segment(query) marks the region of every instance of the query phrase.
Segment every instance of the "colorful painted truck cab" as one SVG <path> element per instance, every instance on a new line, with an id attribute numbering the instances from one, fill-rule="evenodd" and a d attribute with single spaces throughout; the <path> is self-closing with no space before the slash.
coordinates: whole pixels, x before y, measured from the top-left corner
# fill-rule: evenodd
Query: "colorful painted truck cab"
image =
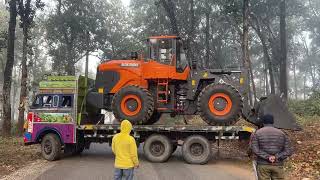
<path id="1" fill-rule="evenodd" d="M 55 143 L 60 143 L 59 147 L 63 145 L 67 150 L 67 148 L 75 150 L 76 138 L 77 116 L 78 108 L 77 102 L 79 94 L 78 82 L 75 76 L 48 76 L 45 80 L 40 82 L 38 94 L 35 97 L 30 107 L 27 117 L 24 136 L 24 140 L 25 144 L 33 144 L 42 142 L 42 154 L 46 159 L 53 160 L 57 158 L 55 154 L 61 151 L 52 146 L 52 141 L 59 140 Z"/>

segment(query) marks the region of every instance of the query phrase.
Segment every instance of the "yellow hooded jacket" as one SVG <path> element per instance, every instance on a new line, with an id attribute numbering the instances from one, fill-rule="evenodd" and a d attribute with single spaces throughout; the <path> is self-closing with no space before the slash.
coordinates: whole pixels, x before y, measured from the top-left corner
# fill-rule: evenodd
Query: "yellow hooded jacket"
<path id="1" fill-rule="evenodd" d="M 132 128 L 132 124 L 127 120 L 125 120 L 121 122 L 121 132 L 116 134 L 113 138 L 112 141 L 112 150 L 115 155 L 115 162 L 114 166 L 117 168 L 122 169 L 129 169 L 139 165 L 139 163 L 137 151 L 137 146 L 135 140 L 130 134 Z"/>

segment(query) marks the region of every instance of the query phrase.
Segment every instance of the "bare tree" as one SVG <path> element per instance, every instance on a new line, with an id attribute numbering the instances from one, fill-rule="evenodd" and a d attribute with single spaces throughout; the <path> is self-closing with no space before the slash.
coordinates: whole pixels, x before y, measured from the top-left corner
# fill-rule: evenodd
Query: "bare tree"
<path id="1" fill-rule="evenodd" d="M 11 93 L 12 71 L 14 63 L 14 46 L 15 34 L 17 11 L 17 0 L 10 0 L 9 3 L 9 8 L 10 14 L 8 32 L 8 36 L 7 57 L 7 61 L 5 67 L 4 75 L 3 94 L 3 124 L 2 128 L 4 137 L 5 136 L 10 136 L 11 128 L 11 106 L 10 97 Z"/>
<path id="2" fill-rule="evenodd" d="M 250 88 L 249 71 L 250 65 L 248 57 L 249 57 L 248 52 L 248 29 L 249 25 L 248 21 L 249 13 L 249 0 L 244 0 L 243 3 L 243 24 L 242 43 L 242 58 L 243 62 L 244 70 L 243 76 L 245 85 L 244 84 L 245 92 L 244 90 L 245 94 L 244 93 L 246 103 L 248 103 L 249 99 Z"/>
<path id="3" fill-rule="evenodd" d="M 281 51 L 280 60 L 280 92 L 286 100 L 288 97 L 288 84 L 287 61 L 287 46 L 286 27 L 286 2 L 285 0 L 281 0 L 280 5 L 280 47 Z"/>
<path id="4" fill-rule="evenodd" d="M 28 45 L 29 35 L 30 29 L 32 25 L 34 16 L 37 7 L 42 9 L 43 5 L 40 0 L 35 1 L 35 7 L 33 7 L 31 3 L 33 1 L 29 0 L 19 0 L 18 9 L 18 15 L 19 13 L 21 23 L 20 24 L 22 28 L 23 34 L 22 56 L 21 69 L 22 67 L 21 78 L 21 82 L 20 99 L 19 110 L 18 123 L 17 127 L 19 136 L 20 134 L 21 136 L 23 132 L 24 116 L 27 93 L 27 88 L 28 72 L 27 65 Z"/>
<path id="5" fill-rule="evenodd" d="M 210 50 L 210 46 L 209 42 L 210 36 L 210 15 L 211 7 L 209 5 L 208 0 L 206 0 L 206 8 L 205 15 L 206 19 L 205 36 L 205 50 L 206 48 L 205 61 L 204 66 L 208 68 L 209 66 Z"/>
<path id="6" fill-rule="evenodd" d="M 173 34 L 178 35 L 179 35 L 179 33 L 177 21 L 175 14 L 175 5 L 173 1 L 171 0 L 160 0 L 160 2 L 164 8 L 170 21 L 171 26 L 171 30 Z"/>
<path id="7" fill-rule="evenodd" d="M 268 49 L 269 49 L 267 44 L 265 35 L 264 34 L 261 29 L 261 23 L 260 19 L 253 14 L 250 14 L 250 16 L 253 22 L 251 22 L 251 25 L 254 30 L 257 34 L 259 38 L 262 45 L 265 62 L 266 66 L 266 70 L 264 71 L 268 72 L 267 71 L 268 68 L 270 78 L 270 82 L 271 94 L 275 94 L 275 84 L 273 67 L 271 58 L 269 54 Z M 268 87 L 268 81 L 267 83 L 268 78 L 267 73 L 266 74 L 266 94 L 269 94 Z M 268 29 L 270 29 L 269 27 Z"/>

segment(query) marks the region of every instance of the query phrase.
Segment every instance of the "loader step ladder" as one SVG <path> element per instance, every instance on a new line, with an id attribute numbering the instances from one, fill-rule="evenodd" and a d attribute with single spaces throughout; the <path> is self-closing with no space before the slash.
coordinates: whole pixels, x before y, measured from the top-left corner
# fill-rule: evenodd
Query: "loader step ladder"
<path id="1" fill-rule="evenodd" d="M 169 90 L 168 83 L 168 79 L 158 79 L 157 86 L 157 101 L 159 105 L 164 105 L 168 103 L 168 98 Z M 168 108 L 160 108 L 159 106 L 158 110 L 165 110 Z"/>

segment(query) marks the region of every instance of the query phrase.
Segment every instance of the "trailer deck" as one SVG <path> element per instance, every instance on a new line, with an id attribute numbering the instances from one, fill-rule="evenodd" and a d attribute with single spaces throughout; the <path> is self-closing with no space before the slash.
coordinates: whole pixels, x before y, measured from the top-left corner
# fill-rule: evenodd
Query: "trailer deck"
<path id="1" fill-rule="evenodd" d="M 140 142 L 144 142 L 149 135 L 156 134 L 162 134 L 167 136 L 171 139 L 176 139 L 180 140 L 185 138 L 191 135 L 196 134 L 204 136 L 211 141 L 218 140 L 228 140 L 237 139 L 242 140 L 249 139 L 251 133 L 255 131 L 255 129 L 251 127 L 247 126 L 206 126 L 184 125 L 134 125 L 132 131 L 133 136 Z M 84 138 L 93 142 L 110 142 L 113 135 L 120 131 L 120 124 L 102 124 L 100 125 L 80 125 L 76 128 L 80 131 L 83 131 Z"/>

